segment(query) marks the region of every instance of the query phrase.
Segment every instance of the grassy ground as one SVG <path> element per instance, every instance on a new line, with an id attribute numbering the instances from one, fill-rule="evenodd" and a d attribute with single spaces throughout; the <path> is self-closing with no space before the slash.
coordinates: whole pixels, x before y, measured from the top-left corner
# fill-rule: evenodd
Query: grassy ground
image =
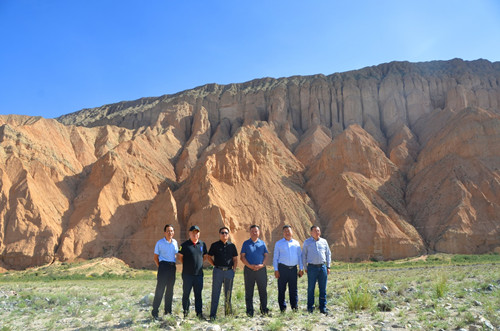
<path id="1" fill-rule="evenodd" d="M 335 263 L 329 276 L 327 289 L 329 316 L 306 312 L 307 275 L 299 279 L 299 311 L 280 314 L 277 303 L 277 287 L 272 270 L 268 270 L 268 296 L 272 317 L 263 317 L 258 314 L 253 318 L 246 317 L 242 271 L 237 273 L 233 293 L 233 316 L 224 317 L 223 306 L 219 306 L 219 317 L 215 322 L 201 321 L 195 318 L 193 309 L 187 319 L 182 318 L 181 297 L 182 281 L 178 273 L 174 297 L 174 315 L 159 322 L 150 318 L 150 306 L 145 299 L 155 288 L 155 272 L 147 270 L 134 270 L 113 259 L 101 259 L 73 264 L 54 264 L 50 266 L 23 271 L 0 274 L 0 330 L 41 329 L 85 330 L 104 329 L 134 330 L 149 329 L 173 329 L 196 330 L 215 329 L 264 330 L 294 329 L 301 330 L 324 330 L 437 329 L 494 329 L 500 326 L 500 255 L 464 256 L 434 255 L 425 259 L 390 262 L 377 262 L 352 264 Z M 208 317 L 211 291 L 211 270 L 206 270 L 203 294 L 204 312 Z M 255 297 L 255 308 L 259 307 L 257 291 Z"/>

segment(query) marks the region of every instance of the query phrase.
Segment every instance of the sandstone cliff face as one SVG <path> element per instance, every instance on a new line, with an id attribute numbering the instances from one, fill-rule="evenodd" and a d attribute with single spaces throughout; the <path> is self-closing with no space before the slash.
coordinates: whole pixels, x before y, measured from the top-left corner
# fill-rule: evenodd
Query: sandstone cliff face
<path id="1" fill-rule="evenodd" d="M 208 85 L 174 95 L 143 99 L 84 110 L 51 121 L 38 117 L 0 116 L 0 268 L 21 268 L 61 260 L 114 255 L 137 267 L 151 266 L 154 243 L 162 236 L 164 223 L 174 224 L 178 241 L 185 240 L 187 227 L 196 223 L 202 228 L 202 237 L 208 244 L 218 239 L 217 230 L 222 224 L 231 228 L 233 241 L 239 246 L 248 236 L 248 228 L 253 222 L 261 225 L 263 237 L 271 249 L 280 237 L 283 224 L 292 224 L 299 241 L 307 238 L 311 223 L 320 224 L 336 259 L 352 260 L 401 258 L 426 252 L 481 253 L 500 247 L 500 145 L 500 64 L 481 60 L 470 62 L 456 60 L 424 63 L 396 62 L 344 73 L 275 79 L 265 78 L 241 84 Z"/>

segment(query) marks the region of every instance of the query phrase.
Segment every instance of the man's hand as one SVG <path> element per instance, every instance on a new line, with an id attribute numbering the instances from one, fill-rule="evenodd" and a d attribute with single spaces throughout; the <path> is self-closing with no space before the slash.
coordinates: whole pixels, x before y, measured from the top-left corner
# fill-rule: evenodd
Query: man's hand
<path id="1" fill-rule="evenodd" d="M 280 274 L 279 271 L 276 270 L 275 273 L 275 278 L 278 279 L 280 278 Z"/>
<path id="2" fill-rule="evenodd" d="M 298 276 L 301 277 L 303 276 L 304 272 L 305 271 L 301 270 L 298 272 Z"/>

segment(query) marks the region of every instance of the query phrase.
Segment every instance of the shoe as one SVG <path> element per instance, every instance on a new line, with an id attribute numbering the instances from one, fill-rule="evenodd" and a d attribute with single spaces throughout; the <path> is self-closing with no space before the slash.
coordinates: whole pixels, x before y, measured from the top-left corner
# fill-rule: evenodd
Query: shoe
<path id="1" fill-rule="evenodd" d="M 202 313 L 198 313 L 195 315 L 199 318 L 197 319 L 204 320 L 205 320 L 205 318 Z"/>
<path id="2" fill-rule="evenodd" d="M 188 315 L 190 313 L 187 311 L 183 311 L 183 315 L 185 319 Z"/>
<path id="3" fill-rule="evenodd" d="M 328 310 L 321 310 L 323 311 L 319 311 L 326 316 L 330 315 L 329 314 Z"/>
<path id="4" fill-rule="evenodd" d="M 271 314 L 270 315 L 270 310 L 266 308 L 267 309 L 263 309 L 261 310 L 261 314 L 264 315 L 270 316 Z"/>
<path id="5" fill-rule="evenodd" d="M 210 321 L 215 321 L 216 320 L 216 316 L 211 315 L 210 318 L 209 316 Z"/>
<path id="6" fill-rule="evenodd" d="M 253 317 L 254 316 L 254 312 L 253 311 L 251 312 L 246 312 L 246 315 L 249 317 Z"/>
<path id="7" fill-rule="evenodd" d="M 308 311 L 307 309 L 308 313 L 312 314 L 314 311 L 313 309 L 308 309 Z"/>
<path id="8" fill-rule="evenodd" d="M 152 316 L 154 320 L 159 321 L 160 319 L 157 312 L 152 312 Z"/>

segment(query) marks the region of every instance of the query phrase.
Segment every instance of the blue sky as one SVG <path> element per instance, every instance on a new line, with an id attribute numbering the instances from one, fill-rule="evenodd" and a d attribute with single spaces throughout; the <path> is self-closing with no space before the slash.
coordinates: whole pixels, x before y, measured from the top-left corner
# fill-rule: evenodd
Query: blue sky
<path id="1" fill-rule="evenodd" d="M 0 114 L 21 114 L 51 118 L 83 109 L 121 101 L 174 93 L 209 83 L 227 84 L 243 82 L 262 77 L 281 77 L 322 73 L 326 75 L 398 60 L 414 62 L 459 58 L 470 60 L 481 58 L 500 62 L 500 1 L 494 0 L 365 0 L 325 1 L 266 0 L 243 1 L 117 0 L 0 0 Z"/>

